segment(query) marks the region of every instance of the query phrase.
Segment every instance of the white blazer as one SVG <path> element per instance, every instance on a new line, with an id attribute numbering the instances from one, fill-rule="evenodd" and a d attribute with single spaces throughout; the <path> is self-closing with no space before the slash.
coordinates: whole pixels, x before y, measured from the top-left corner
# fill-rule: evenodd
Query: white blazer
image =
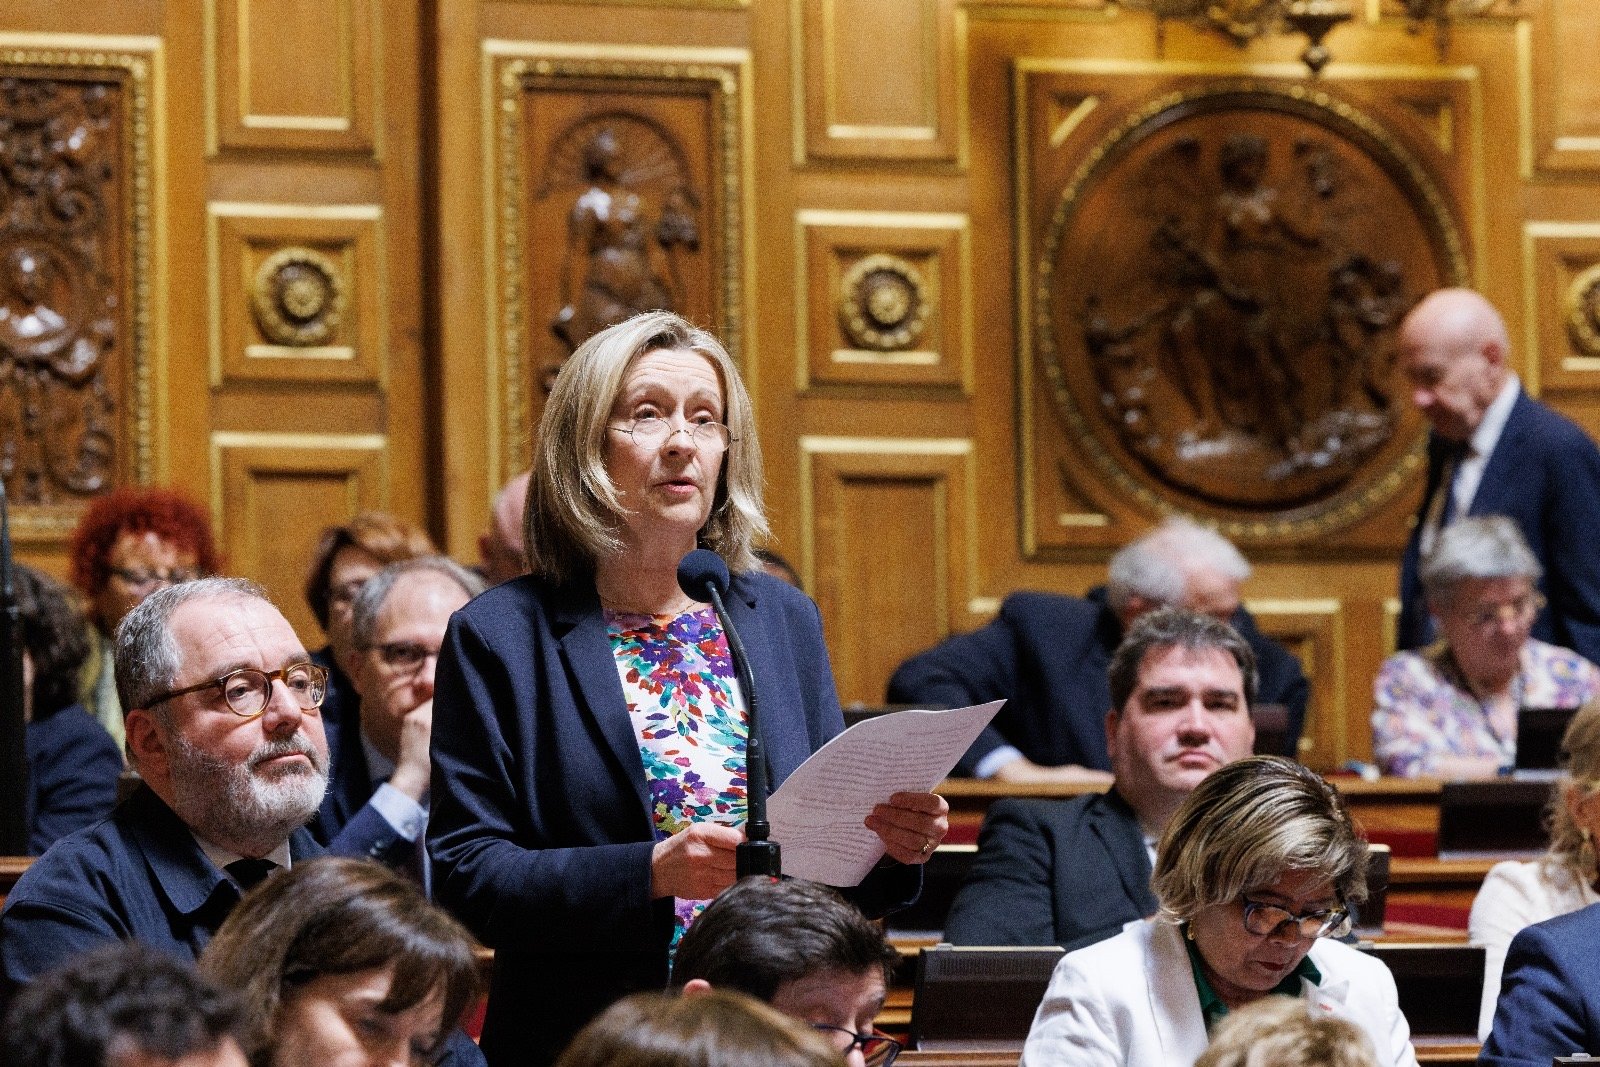
<path id="1" fill-rule="evenodd" d="M 1191 1067 L 1206 1047 L 1208 1040 L 1190 960 L 1177 927 L 1155 919 L 1129 924 L 1120 935 L 1067 954 L 1056 967 L 1025 1042 L 1020 1067 Z M 1407 1022 L 1399 1009 L 1394 980 L 1384 963 L 1339 942 L 1319 938 L 1308 954 L 1322 975 L 1321 985 L 1303 984 L 1308 1009 L 1343 1016 L 1363 1028 L 1374 1044 L 1379 1065 L 1417 1067 Z"/>

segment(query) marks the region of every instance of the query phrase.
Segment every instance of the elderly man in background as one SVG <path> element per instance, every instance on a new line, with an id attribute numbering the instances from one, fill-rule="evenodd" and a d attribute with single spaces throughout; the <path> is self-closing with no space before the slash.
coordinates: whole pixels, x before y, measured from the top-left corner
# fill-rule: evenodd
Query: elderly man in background
<path id="1" fill-rule="evenodd" d="M 351 648 L 344 666 L 360 701 L 357 721 L 324 720 L 331 765 L 329 789 L 321 807 L 320 829 L 333 853 L 368 857 L 409 872 L 427 890 L 430 878 L 421 836 L 426 826 L 435 665 L 450 616 L 485 588 L 483 579 L 443 556 L 425 556 L 389 565 L 364 583 L 352 604 L 349 631 Z"/>
<path id="2" fill-rule="evenodd" d="M 120 621 L 145 598 L 162 587 L 216 572 L 221 566 L 207 518 L 201 508 L 178 492 L 155 488 L 121 488 L 98 498 L 85 510 L 69 541 L 71 580 L 87 601 L 91 644 L 81 681 L 82 703 L 107 730 L 121 749 L 124 743 L 124 721 L 113 670 L 113 636 Z"/>
<path id="3" fill-rule="evenodd" d="M 1214 531 L 1174 518 L 1118 552 L 1109 563 L 1108 584 L 1081 598 L 1027 591 L 1007 596 L 995 621 L 975 631 L 951 638 L 903 663 L 889 682 L 889 701 L 959 707 L 1004 697 L 1008 702 L 959 763 L 957 773 L 1006 781 L 1110 781 L 1104 715 L 1115 706 L 1107 686 L 1107 668 L 1127 629 L 1144 614 L 1162 606 L 1180 607 L 1228 622 L 1252 648 L 1260 675 L 1260 702 L 1284 706 L 1288 714 L 1285 755 L 1296 751 L 1310 688 L 1295 656 L 1260 632 L 1240 602 L 1240 588 L 1251 568 L 1235 547 Z"/>
<path id="4" fill-rule="evenodd" d="M 1533 622 L 1533 637 L 1570 648 L 1593 662 L 1600 662 L 1600 543 L 1593 535 L 1600 526 L 1600 450 L 1579 426 L 1528 396 L 1509 367 L 1510 343 L 1503 319 L 1482 295 L 1466 289 L 1444 289 L 1428 295 L 1406 316 L 1399 333 L 1400 363 L 1412 391 L 1413 403 L 1431 424 L 1425 496 L 1402 561 L 1399 648 L 1427 646 L 1435 635 L 1419 571 L 1441 530 L 1460 516 L 1502 514 L 1514 520 L 1545 573 L 1539 589 L 1550 601 Z"/>
<path id="5" fill-rule="evenodd" d="M 478 545 L 481 561 L 478 569 L 487 584 L 496 585 L 528 573 L 529 569 L 524 541 L 523 524 L 531 475 L 531 471 L 524 471 L 516 476 L 501 489 L 492 503 L 490 529 L 479 536 Z"/>
<path id="6" fill-rule="evenodd" d="M 244 892 L 271 869 L 322 851 L 302 827 L 315 814 L 326 785 L 327 754 L 319 712 L 327 672 L 312 663 L 293 629 L 257 586 L 244 580 L 212 578 L 176 585 L 153 594 L 126 616 L 117 633 L 116 678 L 126 717 L 128 751 L 144 782 L 107 819 L 63 838 L 21 877 L 0 914 L 0 994 L 6 994 L 81 952 L 118 940 L 137 940 L 192 960 Z"/>
<path id="7" fill-rule="evenodd" d="M 972 945 L 1059 945 L 1070 951 L 1115 935 L 1126 923 L 1151 916 L 1158 906 L 1150 886 L 1156 843 L 1182 801 L 1211 771 L 1250 754 L 1255 733 L 1249 710 L 1257 688 L 1255 657 L 1250 645 L 1226 624 L 1204 615 L 1164 608 L 1140 617 L 1116 651 L 1108 673 L 1113 706 L 1103 725 L 1115 775 L 1111 790 L 1067 800 L 1000 800 L 985 818 L 974 867 L 955 900 L 944 933 L 948 942 Z"/>

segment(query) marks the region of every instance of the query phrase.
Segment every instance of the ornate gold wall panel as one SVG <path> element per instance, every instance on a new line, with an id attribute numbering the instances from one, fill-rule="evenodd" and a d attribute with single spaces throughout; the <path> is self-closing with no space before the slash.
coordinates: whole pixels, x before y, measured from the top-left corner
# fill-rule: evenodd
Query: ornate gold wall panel
<path id="1" fill-rule="evenodd" d="M 1342 603 L 1335 599 L 1251 599 L 1245 604 L 1263 632 L 1281 643 L 1297 656 L 1312 689 L 1300 744 L 1300 758 L 1309 765 L 1325 770 L 1340 768 L 1349 758 L 1360 758 L 1364 738 L 1371 738 L 1366 716 L 1371 712 L 1360 692 L 1349 693 L 1346 682 L 1345 615 Z"/>
<path id="2" fill-rule="evenodd" d="M 749 209 L 749 53 L 739 49 L 568 46 L 531 42 L 485 41 L 482 46 L 483 116 L 493 139 L 486 152 L 488 335 L 499 454 L 489 467 L 510 473 L 528 464 L 531 432 L 542 409 L 543 388 L 575 345 L 600 327 L 638 310 L 666 306 L 712 328 L 738 360 L 749 341 L 744 309 L 749 249 L 744 228 Z"/>
<path id="3" fill-rule="evenodd" d="M 796 301 L 798 389 L 804 391 L 814 384 L 924 386 L 970 391 L 972 378 L 970 232 L 964 215 L 805 210 L 797 214 Z"/>
<path id="4" fill-rule="evenodd" d="M 380 386 L 384 378 L 387 304 L 384 265 L 382 210 L 377 205 L 300 205 L 219 203 L 208 206 L 208 227 L 211 336 L 211 381 L 214 386 L 246 382 L 349 382 Z"/>
<path id="5" fill-rule="evenodd" d="M 964 15 L 955 0 L 791 0 L 795 79 L 795 162 L 849 160 L 950 162 L 965 165 L 965 108 Z"/>
<path id="6" fill-rule="evenodd" d="M 378 106 L 384 98 L 383 65 L 380 47 L 383 0 L 334 0 L 315 4 L 286 0 L 205 0 L 209 152 L 231 149 L 266 149 L 323 152 L 380 153 Z"/>
<path id="7" fill-rule="evenodd" d="M 18 540 L 51 542 L 68 533 L 86 501 L 122 482 L 151 482 L 160 466 L 154 387 L 160 323 L 156 234 L 160 215 L 161 51 L 159 41 L 143 38 L 0 34 L 0 277 L 0 468 L 10 496 L 12 525 Z"/>
<path id="8" fill-rule="evenodd" d="M 1600 39 L 1600 9 L 1590 0 L 1546 0 L 1543 15 L 1523 31 L 1528 40 L 1519 77 L 1523 80 L 1522 94 L 1529 100 L 1534 164 L 1541 171 L 1592 174 L 1600 170 L 1600 66 L 1595 63 L 1595 42 Z"/>
<path id="9" fill-rule="evenodd" d="M 841 701 L 882 702 L 887 677 L 901 660 L 947 636 L 954 618 L 963 617 L 974 571 L 975 533 L 972 445 L 967 440 L 822 437 L 800 438 L 802 533 L 801 567 L 806 586 L 820 606 Z"/>
<path id="10" fill-rule="evenodd" d="M 387 439 L 381 435 L 216 432 L 210 435 L 214 484 L 211 493 L 213 526 L 230 573 L 249 575 L 263 584 L 309 648 L 321 647 L 320 631 L 303 597 L 305 567 L 324 523 L 339 522 L 361 510 L 385 507 L 388 495 Z"/>
<path id="11" fill-rule="evenodd" d="M 1538 221 L 1525 224 L 1523 234 L 1526 287 L 1524 375 L 1530 390 L 1541 393 L 1586 392 L 1600 388 L 1600 223 Z"/>

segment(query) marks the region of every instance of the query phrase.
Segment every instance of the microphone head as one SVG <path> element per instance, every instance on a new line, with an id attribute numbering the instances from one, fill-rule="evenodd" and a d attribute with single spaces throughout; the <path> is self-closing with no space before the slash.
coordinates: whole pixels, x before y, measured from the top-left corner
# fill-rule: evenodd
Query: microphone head
<path id="1" fill-rule="evenodd" d="M 708 602 L 712 600 L 710 589 L 714 588 L 720 595 L 726 593 L 730 584 L 730 573 L 724 560 L 714 552 L 706 549 L 696 549 L 685 556 L 680 563 L 677 572 L 678 583 L 683 591 L 697 601 Z"/>

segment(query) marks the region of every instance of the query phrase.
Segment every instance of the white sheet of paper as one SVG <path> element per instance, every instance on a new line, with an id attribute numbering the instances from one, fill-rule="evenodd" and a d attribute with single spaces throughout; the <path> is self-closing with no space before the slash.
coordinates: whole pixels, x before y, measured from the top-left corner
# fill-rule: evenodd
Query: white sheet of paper
<path id="1" fill-rule="evenodd" d="M 833 738 L 796 769 L 770 798 L 768 808 L 771 836 L 781 847 L 784 874 L 841 887 L 856 886 L 886 852 L 878 836 L 862 824 L 871 809 L 897 791 L 928 792 L 944 779 L 1005 701 L 997 700 L 986 704 L 944 711 L 904 710 L 861 721 Z"/>

